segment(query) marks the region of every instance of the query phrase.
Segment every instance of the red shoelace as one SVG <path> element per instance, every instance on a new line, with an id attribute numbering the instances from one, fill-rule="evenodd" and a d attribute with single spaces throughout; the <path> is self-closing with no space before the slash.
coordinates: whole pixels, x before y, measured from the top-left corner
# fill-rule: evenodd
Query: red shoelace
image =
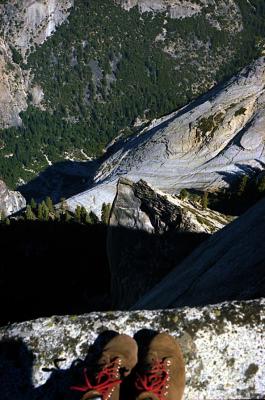
<path id="1" fill-rule="evenodd" d="M 163 394 L 163 391 L 167 383 L 168 379 L 168 373 L 166 369 L 163 361 L 158 361 L 153 364 L 151 369 L 146 371 L 142 374 L 137 374 L 137 378 L 135 382 L 136 389 L 141 393 L 142 391 L 151 392 L 159 398 L 159 400 L 166 400 Z"/>
<path id="2" fill-rule="evenodd" d="M 103 398 L 103 400 L 107 400 L 106 399 L 112 388 L 120 384 L 122 381 L 116 377 L 118 368 L 117 364 L 117 360 L 116 360 L 110 364 L 102 369 L 95 377 L 96 382 L 95 386 L 91 383 L 87 375 L 87 370 L 88 369 L 84 368 L 83 373 L 84 373 L 85 385 L 81 386 L 73 386 L 69 389 L 82 392 L 86 392 L 92 390 L 97 391 Z"/>

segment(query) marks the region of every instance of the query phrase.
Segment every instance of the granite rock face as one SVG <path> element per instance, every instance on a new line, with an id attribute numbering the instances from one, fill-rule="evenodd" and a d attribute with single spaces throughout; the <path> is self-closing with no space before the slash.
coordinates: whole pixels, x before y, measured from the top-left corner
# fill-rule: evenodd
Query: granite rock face
<path id="1" fill-rule="evenodd" d="M 159 311 L 114 312 L 96 313 L 79 316 L 62 316 L 40 319 L 0 328 L 0 365 L 4 367 L 5 386 L 0 386 L 1 400 L 10 400 L 11 398 L 30 399 L 40 398 L 50 400 L 69 397 L 69 387 L 72 383 L 66 370 L 76 358 L 85 358 L 88 348 L 103 331 L 112 330 L 132 335 L 144 328 L 159 331 L 166 331 L 178 338 L 184 355 L 186 366 L 186 386 L 184 394 L 185 400 L 219 400 L 262 399 L 265 395 L 264 367 L 265 351 L 264 340 L 265 304 L 264 299 L 247 302 L 229 302 L 201 308 L 188 308 Z M 61 360 L 59 364 L 61 369 L 52 373 L 46 370 L 54 366 L 54 360 Z M 10 342 L 10 351 L 3 351 L 1 344 L 3 339 Z M 11 341 L 20 339 L 24 344 L 21 349 Z M 31 386 L 31 375 L 35 386 Z M 34 360 L 30 356 L 31 351 L 34 355 Z"/>
<path id="2" fill-rule="evenodd" d="M 1 34 L 6 41 L 14 46 L 25 56 L 27 51 L 31 51 L 32 46 L 42 44 L 56 29 L 56 27 L 63 23 L 69 15 L 74 0 L 21 0 L 9 0 L 6 4 L 0 5 L 0 10 L 2 21 Z"/>
<path id="3" fill-rule="evenodd" d="M 26 62 L 27 55 L 34 50 L 35 46 L 40 45 L 55 31 L 57 27 L 65 21 L 70 13 L 70 9 L 73 4 L 73 0 L 43 0 L 39 1 L 33 0 L 10 0 L 0 5 L 0 128 L 7 128 L 11 126 L 18 126 L 22 123 L 19 113 L 27 109 L 28 94 L 31 94 L 33 104 L 39 106 L 43 97 L 43 93 L 40 87 L 32 85 L 32 76 L 29 70 L 22 69 L 20 65 L 22 61 Z M 18 57 L 22 59 L 18 65 Z M 17 53 L 14 58 L 14 51 Z"/>
<path id="4" fill-rule="evenodd" d="M 22 195 L 19 192 L 15 191 L 9 191 L 6 185 L 3 181 L 0 181 L 0 212 L 7 216 L 17 212 L 18 211 L 25 207 L 26 207 L 26 201 Z"/>
<path id="5" fill-rule="evenodd" d="M 226 1 L 222 0 L 204 0 L 197 2 L 186 0 L 114 0 L 117 4 L 121 5 L 124 9 L 129 10 L 132 8 L 137 6 L 140 12 L 165 13 L 171 17 L 169 18 L 187 18 L 205 12 L 210 23 L 216 28 L 220 30 L 238 31 L 242 30 L 242 22 L 240 10 L 235 1 L 233 0 Z M 222 17 L 222 29 L 217 17 Z M 211 11 L 207 13 L 209 6 Z"/>
<path id="6" fill-rule="evenodd" d="M 22 122 L 19 113 L 27 108 L 27 95 L 26 91 L 28 86 L 28 81 L 27 74 L 21 70 L 20 66 L 14 63 L 12 59 L 12 55 L 9 45 L 0 37 L 0 128 L 4 128 L 10 126 L 16 126 L 21 125 Z"/>
<path id="7" fill-rule="evenodd" d="M 228 217 L 208 209 L 203 209 L 200 205 L 174 197 L 153 189 L 143 181 L 135 183 L 125 179 L 120 179 L 117 186 L 117 192 L 111 211 L 108 234 L 108 256 L 111 274 L 111 293 L 114 308 L 127 309 L 131 306 L 166 275 L 171 269 L 211 234 L 222 228 L 230 221 Z"/>
<path id="8" fill-rule="evenodd" d="M 265 199 L 263 199 L 244 214 L 221 230 L 216 233 L 199 246 L 182 262 L 132 307 L 136 309 L 170 308 L 175 307 L 212 304 L 226 300 L 238 299 L 243 300 L 261 297 L 265 296 L 265 281 L 264 277 L 265 263 L 265 249 L 264 245 L 265 237 Z"/>
<path id="9" fill-rule="evenodd" d="M 134 181 L 142 179 L 153 186 L 171 194 L 177 193 L 183 188 L 192 188 L 206 190 L 216 190 L 226 187 L 243 173 L 251 174 L 255 171 L 263 168 L 265 161 L 265 59 L 263 56 L 222 87 L 217 88 L 180 110 L 153 122 L 136 136 L 123 141 L 115 145 L 111 153 L 98 169 L 92 188 L 69 199 L 69 204 L 73 209 L 79 204 L 92 209 L 99 214 L 103 202 L 110 203 L 114 200 L 117 179 L 122 176 Z"/>

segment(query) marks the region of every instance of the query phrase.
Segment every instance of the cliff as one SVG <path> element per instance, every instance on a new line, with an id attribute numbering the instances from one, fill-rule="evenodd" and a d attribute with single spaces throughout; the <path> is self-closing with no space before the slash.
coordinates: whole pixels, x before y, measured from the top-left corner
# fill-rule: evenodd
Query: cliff
<path id="1" fill-rule="evenodd" d="M 141 13 L 147 12 L 158 13 L 165 13 L 171 17 L 169 18 L 178 19 L 187 18 L 205 13 L 210 23 L 216 28 L 220 30 L 227 30 L 236 32 L 243 29 L 240 9 L 234 0 L 225 1 L 223 0 L 203 0 L 198 2 L 190 0 L 114 0 L 116 3 L 121 5 L 124 9 L 129 10 L 134 7 L 137 7 Z M 220 19 L 222 19 L 222 23 L 220 25 Z"/>
<path id="2" fill-rule="evenodd" d="M 127 309 L 131 306 L 166 275 L 193 250 L 211 234 L 224 227 L 232 219 L 209 209 L 203 209 L 201 205 L 187 200 L 181 200 L 154 189 L 142 181 L 135 183 L 125 179 L 120 179 L 117 185 L 117 191 L 110 215 L 108 234 L 108 256 L 111 274 L 111 295 L 114 307 L 118 309 Z"/>
<path id="3" fill-rule="evenodd" d="M 133 306 L 134 309 L 144 309 L 180 307 L 186 305 L 191 306 L 195 305 L 212 304 L 225 300 L 240 299 L 250 299 L 264 296 L 265 290 L 264 270 L 265 264 L 265 248 L 263 244 L 265 239 L 264 211 L 265 199 L 263 199 L 234 221 L 213 235 L 207 240 L 196 248 L 185 260 L 178 265 L 160 282 Z"/>
<path id="4" fill-rule="evenodd" d="M 73 5 L 73 0 L 45 0 L 39 1 L 25 0 L 21 1 L 11 0 L 0 5 L 0 129 L 12 126 L 19 126 L 22 122 L 19 115 L 21 111 L 25 111 L 28 106 L 28 96 L 32 96 L 33 104 L 38 105 L 41 101 L 43 97 L 42 89 L 37 85 L 32 84 L 33 76 L 26 66 L 27 56 L 36 49 L 34 48 L 40 45 L 51 35 L 55 32 L 56 28 L 65 21 L 69 14 L 71 6 Z"/>
<path id="5" fill-rule="evenodd" d="M 133 181 L 143 179 L 148 183 L 168 193 L 174 194 L 179 192 L 181 188 L 193 188 L 205 190 L 217 190 L 228 186 L 242 174 L 250 174 L 262 168 L 265 162 L 264 144 L 265 140 L 264 128 L 265 122 L 264 104 L 265 98 L 265 58 L 263 57 L 245 69 L 223 86 L 219 87 L 182 109 L 153 122 L 136 136 L 122 141 L 109 150 L 109 155 L 99 168 L 96 174 L 92 188 L 69 199 L 68 203 L 73 209 L 78 203 L 99 213 L 103 202 L 110 203 L 114 200 L 116 183 L 119 177 L 123 176 Z"/>

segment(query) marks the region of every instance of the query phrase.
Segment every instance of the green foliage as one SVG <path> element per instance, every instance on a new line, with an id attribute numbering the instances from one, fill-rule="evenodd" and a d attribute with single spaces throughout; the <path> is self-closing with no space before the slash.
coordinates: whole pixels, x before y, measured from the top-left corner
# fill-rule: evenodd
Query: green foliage
<path id="1" fill-rule="evenodd" d="M 243 175 L 240 180 L 238 186 L 237 194 L 239 198 L 240 197 L 244 194 L 247 189 L 249 182 L 249 176 L 245 175 Z"/>
<path id="2" fill-rule="evenodd" d="M 32 198 L 30 202 L 30 206 L 32 210 L 36 210 L 37 208 L 37 204 L 34 198 Z"/>
<path id="3" fill-rule="evenodd" d="M 4 212 L 5 211 L 0 211 L 0 222 L 3 222 L 5 220 L 6 216 Z"/>
<path id="4" fill-rule="evenodd" d="M 243 0 L 236 0 L 242 12 L 244 28 L 242 32 L 232 33 L 227 30 L 220 31 L 210 24 L 205 14 L 181 19 L 170 19 L 164 14 L 143 13 L 141 17 L 136 7 L 128 12 L 108 0 L 76 0 L 68 20 L 57 29 L 56 33 L 38 47 L 29 55 L 27 67 L 31 69 L 34 76 L 34 82 L 44 89 L 46 111 L 30 107 L 21 114 L 23 126 L 0 131 L 1 144 L 0 149 L 0 174 L 10 187 L 15 188 L 21 178 L 27 182 L 48 166 L 46 157 L 53 163 L 63 160 L 69 155 L 75 159 L 85 159 L 82 149 L 88 156 L 99 156 L 106 145 L 121 131 L 134 133 L 133 124 L 137 117 L 153 118 L 166 114 L 182 106 L 209 89 L 213 82 L 221 82 L 237 72 L 259 55 L 265 36 L 265 13 L 263 0 L 254 0 L 250 3 Z M 215 117 L 206 121 L 202 121 L 202 130 L 214 129 L 218 122 Z M 166 49 L 171 47 L 173 43 L 180 43 L 181 50 L 176 52 L 174 57 L 170 56 Z M 164 41 L 156 39 L 164 27 L 165 19 L 167 32 Z M 21 63 L 18 52 L 12 48 L 14 61 Z M 12 153 L 13 157 L 5 157 Z"/>
<path id="5" fill-rule="evenodd" d="M 30 205 L 27 205 L 26 208 L 25 214 L 25 218 L 27 221 L 34 220 L 35 220 L 36 217 L 35 216 L 34 211 L 33 213 L 32 209 Z"/>
<path id="6" fill-rule="evenodd" d="M 96 214 L 92 211 L 90 211 L 89 214 L 89 219 L 91 224 L 98 224 L 99 222 L 99 220 Z"/>
<path id="7" fill-rule="evenodd" d="M 77 205 L 79 206 L 76 206 L 75 213 L 75 221 L 79 223 L 81 223 L 81 206 Z"/>
<path id="8" fill-rule="evenodd" d="M 39 204 L 38 205 L 37 212 L 37 216 L 38 220 L 44 221 L 48 221 L 49 219 L 49 210 L 45 202 L 44 201 Z"/>
<path id="9" fill-rule="evenodd" d="M 236 116 L 243 115 L 245 114 L 246 110 L 244 107 L 242 107 L 236 111 L 234 115 Z"/>
<path id="10" fill-rule="evenodd" d="M 189 198 L 189 192 L 184 188 L 180 190 L 179 196 L 181 200 L 185 200 L 185 199 Z"/>
<path id="11" fill-rule="evenodd" d="M 104 224 L 108 225 L 109 221 L 110 213 L 111 209 L 111 205 L 112 204 L 108 203 L 109 204 L 103 203 L 101 213 L 101 220 Z"/>
<path id="12" fill-rule="evenodd" d="M 11 46 L 10 47 L 12 54 L 12 58 L 14 62 L 14 63 L 18 64 L 22 64 L 23 60 L 22 56 L 21 55 L 15 47 Z"/>
<path id="13" fill-rule="evenodd" d="M 64 222 L 70 222 L 72 219 L 72 217 L 70 213 L 68 213 L 70 212 L 66 210 L 64 214 L 63 213 L 64 218 Z"/>
<path id="14" fill-rule="evenodd" d="M 204 192 L 201 200 L 201 204 L 203 209 L 206 209 L 208 206 L 209 200 L 208 196 L 208 192 Z"/>
<path id="15" fill-rule="evenodd" d="M 262 176 L 257 179 L 256 188 L 257 186 L 257 191 L 260 193 L 264 194 L 265 192 L 265 175 Z"/>
<path id="16" fill-rule="evenodd" d="M 53 213 L 54 212 L 54 208 L 52 200 L 48 195 L 45 200 L 46 205 L 49 211 L 49 212 Z"/>

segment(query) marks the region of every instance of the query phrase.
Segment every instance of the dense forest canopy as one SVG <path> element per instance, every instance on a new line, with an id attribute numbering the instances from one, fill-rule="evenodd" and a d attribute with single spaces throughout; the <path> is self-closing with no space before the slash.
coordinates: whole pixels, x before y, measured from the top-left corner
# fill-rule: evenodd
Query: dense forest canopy
<path id="1" fill-rule="evenodd" d="M 25 64 L 16 49 L 12 49 L 14 61 L 21 64 L 22 68 L 29 69 L 34 77 L 33 85 L 39 85 L 44 91 L 43 109 L 34 106 L 30 94 L 28 98 L 28 109 L 21 113 L 23 123 L 22 127 L 5 129 L 0 132 L 0 177 L 14 188 L 22 181 L 30 181 L 38 172 L 47 167 L 49 161 L 53 163 L 63 160 L 68 157 L 72 159 L 82 159 L 99 156 L 107 144 L 122 131 L 125 135 L 132 134 L 135 130 L 134 125 L 137 118 L 144 120 L 164 115 L 182 106 L 206 91 L 215 84 L 224 81 L 261 54 L 265 36 L 265 0 L 236 0 L 242 14 L 243 31 L 227 30 L 225 17 L 219 16 L 218 23 L 226 28 L 221 30 L 211 24 L 206 16 L 207 9 L 201 14 L 181 19 L 171 19 L 164 13 L 156 14 L 148 13 L 140 14 L 136 7 L 127 12 L 109 0 L 76 0 L 69 17 L 43 45 L 32 49 Z"/>

